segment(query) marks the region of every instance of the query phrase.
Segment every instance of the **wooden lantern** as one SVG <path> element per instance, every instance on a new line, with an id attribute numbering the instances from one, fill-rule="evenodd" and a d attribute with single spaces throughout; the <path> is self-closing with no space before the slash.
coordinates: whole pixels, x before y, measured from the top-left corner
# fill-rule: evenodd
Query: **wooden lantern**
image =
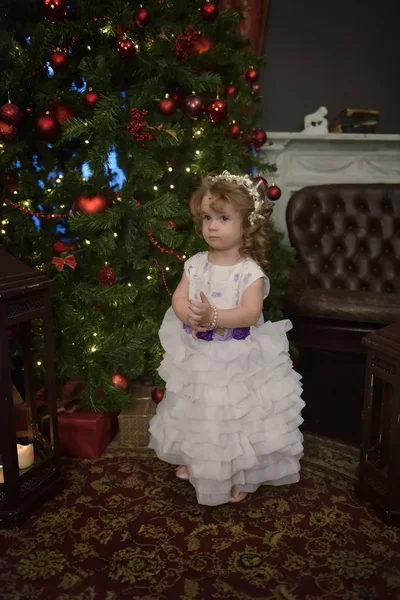
<path id="1" fill-rule="evenodd" d="M 400 322 L 397 322 L 367 336 L 362 341 L 367 348 L 367 362 L 365 384 L 365 393 L 362 424 L 362 438 L 359 477 L 356 487 L 356 492 L 360 497 L 374 505 L 385 521 L 391 524 L 400 525 Z"/>
<path id="2" fill-rule="evenodd" d="M 64 484 L 60 469 L 57 422 L 56 390 L 50 292 L 52 281 L 38 271 L 27 267 L 20 261 L 6 252 L 0 244 L 0 522 L 0 528 L 14 527 L 25 521 L 42 502 L 62 489 Z M 35 367 L 32 346 L 32 320 L 43 328 L 44 342 L 45 397 L 48 404 L 48 417 L 44 422 L 38 418 L 35 401 L 36 395 Z M 18 343 L 22 361 L 24 392 L 19 394 L 12 381 L 9 344 L 11 339 L 10 334 L 18 338 L 12 338 L 13 343 Z"/>

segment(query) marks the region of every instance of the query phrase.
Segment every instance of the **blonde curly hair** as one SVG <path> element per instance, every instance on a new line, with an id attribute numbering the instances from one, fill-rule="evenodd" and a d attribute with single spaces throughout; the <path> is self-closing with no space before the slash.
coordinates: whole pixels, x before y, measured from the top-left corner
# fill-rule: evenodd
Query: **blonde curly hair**
<path id="1" fill-rule="evenodd" d="M 257 214 L 264 218 L 257 218 L 253 225 L 249 221 L 249 215 L 254 211 L 254 200 L 245 187 L 235 182 L 224 180 L 212 181 L 210 175 L 202 180 L 201 184 L 191 197 L 189 207 L 195 222 L 197 232 L 201 235 L 202 227 L 202 217 L 201 204 L 204 196 L 209 195 L 214 197 L 210 207 L 219 212 L 223 210 L 224 205 L 229 204 L 242 216 L 243 236 L 243 242 L 239 250 L 241 256 L 253 258 L 259 265 L 268 268 L 269 264 L 265 256 L 270 243 L 272 204 L 267 200 L 265 187 L 261 184 L 258 188 L 261 200 L 265 200 Z"/>

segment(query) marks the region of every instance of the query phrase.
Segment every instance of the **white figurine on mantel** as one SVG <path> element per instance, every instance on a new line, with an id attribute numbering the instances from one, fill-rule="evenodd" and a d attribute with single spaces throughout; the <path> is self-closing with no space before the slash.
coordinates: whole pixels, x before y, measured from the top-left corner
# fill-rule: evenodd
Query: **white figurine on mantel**
<path id="1" fill-rule="evenodd" d="M 325 106 L 321 106 L 316 112 L 306 115 L 304 119 L 304 129 L 301 133 L 316 134 L 322 135 L 324 134 L 328 134 L 328 122 L 326 118 L 328 111 Z"/>

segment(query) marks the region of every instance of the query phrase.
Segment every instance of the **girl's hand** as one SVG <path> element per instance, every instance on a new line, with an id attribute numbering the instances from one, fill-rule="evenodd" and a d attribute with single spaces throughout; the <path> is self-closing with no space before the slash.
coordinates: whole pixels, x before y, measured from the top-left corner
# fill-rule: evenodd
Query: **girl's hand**
<path id="1" fill-rule="evenodd" d="M 192 328 L 192 337 L 197 340 L 197 333 L 207 331 L 209 324 L 212 320 L 213 316 L 213 310 L 211 305 L 204 293 L 202 291 L 200 295 L 202 302 L 198 302 L 194 300 L 189 300 L 188 321 L 189 326 Z"/>
<path id="2" fill-rule="evenodd" d="M 211 323 L 213 316 L 213 310 L 211 305 L 207 298 L 202 291 L 200 295 L 202 301 L 200 302 L 193 300 L 189 300 L 189 310 L 188 314 L 191 319 L 193 319 L 194 323 L 198 325 L 198 324 Z"/>

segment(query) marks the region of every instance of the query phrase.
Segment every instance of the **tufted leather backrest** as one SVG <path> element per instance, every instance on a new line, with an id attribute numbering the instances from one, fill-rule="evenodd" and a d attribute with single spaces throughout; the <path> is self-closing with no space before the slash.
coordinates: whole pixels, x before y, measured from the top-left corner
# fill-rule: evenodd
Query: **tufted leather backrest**
<path id="1" fill-rule="evenodd" d="M 298 259 L 306 267 L 309 286 L 328 289 L 345 289 L 353 291 L 400 293 L 400 184 L 333 184 L 306 187 L 293 194 L 288 203 L 286 217 L 290 241 L 296 251 Z"/>

